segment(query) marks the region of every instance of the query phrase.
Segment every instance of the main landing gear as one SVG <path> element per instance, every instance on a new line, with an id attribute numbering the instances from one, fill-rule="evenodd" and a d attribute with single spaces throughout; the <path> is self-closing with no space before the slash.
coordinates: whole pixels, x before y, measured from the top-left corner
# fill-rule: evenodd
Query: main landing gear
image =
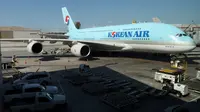
<path id="1" fill-rule="evenodd" d="M 171 55 L 171 60 L 170 61 L 171 67 L 181 69 L 185 69 L 186 71 L 187 67 L 187 56 L 184 54 L 177 54 L 175 55 Z"/>
<path id="2" fill-rule="evenodd" d="M 170 57 L 171 57 L 171 61 L 180 60 L 178 59 L 187 60 L 187 56 L 184 54 L 171 54 Z"/>

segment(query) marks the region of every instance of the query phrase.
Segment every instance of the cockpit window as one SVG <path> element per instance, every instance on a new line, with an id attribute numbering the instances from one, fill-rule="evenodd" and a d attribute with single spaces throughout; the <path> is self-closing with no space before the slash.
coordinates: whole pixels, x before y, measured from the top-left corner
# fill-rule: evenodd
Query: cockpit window
<path id="1" fill-rule="evenodd" d="M 187 34 L 183 34 L 183 36 L 187 36 Z"/>
<path id="2" fill-rule="evenodd" d="M 176 34 L 176 36 L 180 37 L 185 36 L 187 36 L 187 34 Z"/>

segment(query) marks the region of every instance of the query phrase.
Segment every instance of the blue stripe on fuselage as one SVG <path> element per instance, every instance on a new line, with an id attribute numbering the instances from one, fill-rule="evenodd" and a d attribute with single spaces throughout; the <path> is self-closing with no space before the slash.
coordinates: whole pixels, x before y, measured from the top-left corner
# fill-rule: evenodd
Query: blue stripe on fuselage
<path id="1" fill-rule="evenodd" d="M 123 32 L 108 32 L 108 37 L 149 37 L 149 31 L 125 31 Z"/>

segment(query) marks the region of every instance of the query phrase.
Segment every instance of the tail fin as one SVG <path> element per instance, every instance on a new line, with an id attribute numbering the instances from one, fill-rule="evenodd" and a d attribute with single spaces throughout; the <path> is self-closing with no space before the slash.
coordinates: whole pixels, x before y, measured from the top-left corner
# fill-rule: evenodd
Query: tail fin
<path id="1" fill-rule="evenodd" d="M 68 11 L 66 7 L 62 7 L 62 13 L 64 22 L 68 27 L 69 32 L 70 31 L 73 30 L 77 30 L 77 29 L 74 24 L 73 20 L 71 18 L 71 16 L 70 16 Z"/>

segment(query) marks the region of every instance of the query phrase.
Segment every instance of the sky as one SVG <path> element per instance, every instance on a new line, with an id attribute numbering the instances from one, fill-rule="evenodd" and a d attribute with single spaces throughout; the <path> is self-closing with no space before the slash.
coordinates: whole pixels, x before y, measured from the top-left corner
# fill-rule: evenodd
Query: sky
<path id="1" fill-rule="evenodd" d="M 172 24 L 188 24 L 192 23 L 192 19 L 196 24 L 200 24 L 200 14 L 196 11 L 200 11 L 200 0 L 0 0 L 0 26 L 21 26 L 36 29 L 41 29 L 44 31 L 58 31 L 67 29 L 64 24 L 61 11 L 61 7 L 67 7 L 68 10 L 73 21 L 81 21 L 81 28 L 85 28 L 103 26 L 107 25 L 130 24 L 133 19 L 137 21 L 152 21 L 152 17 L 158 17 L 162 22 Z"/>

